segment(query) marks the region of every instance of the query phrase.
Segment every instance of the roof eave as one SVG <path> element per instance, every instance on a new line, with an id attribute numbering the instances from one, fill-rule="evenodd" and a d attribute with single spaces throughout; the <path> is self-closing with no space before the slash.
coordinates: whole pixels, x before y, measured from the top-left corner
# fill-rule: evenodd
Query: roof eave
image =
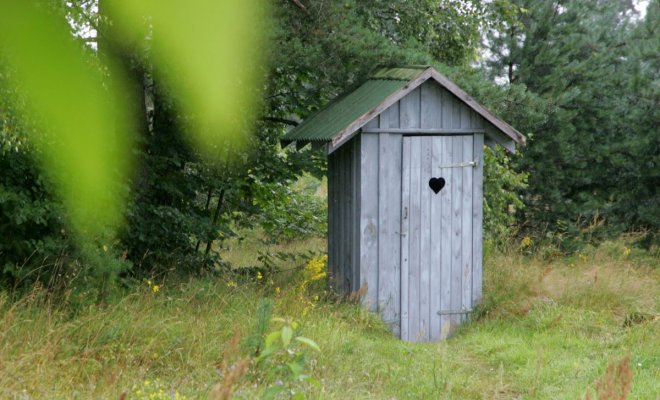
<path id="1" fill-rule="evenodd" d="M 358 131 L 371 120 L 429 79 L 432 79 L 463 102 L 488 122 L 486 132 L 488 138 L 501 145 L 510 152 L 515 153 L 516 144 L 524 147 L 526 143 L 525 136 L 510 125 L 497 117 L 485 108 L 450 80 L 432 67 L 420 69 L 420 73 L 409 81 L 400 89 L 387 96 L 382 102 L 356 119 L 336 134 L 328 143 L 328 155 L 333 152 L 360 132 Z M 296 141 L 295 139 L 281 141 L 285 146 Z M 301 139 L 306 142 L 310 141 Z"/>
<path id="2" fill-rule="evenodd" d="M 526 144 L 526 140 L 525 136 L 510 125 L 497 117 L 485 108 L 450 80 L 446 77 L 434 69 L 431 68 L 431 77 L 442 86 L 461 100 L 467 105 L 516 143 L 524 147 Z M 494 139 L 498 142 L 497 138 Z"/>
<path id="3" fill-rule="evenodd" d="M 328 145 L 328 154 L 330 154 L 357 134 L 360 128 L 361 128 L 372 119 L 391 106 L 406 95 L 418 87 L 424 82 L 430 78 L 433 70 L 431 67 L 420 71 L 419 75 L 411 80 L 399 90 L 386 97 L 379 105 L 367 112 L 343 129 L 332 139 Z"/>

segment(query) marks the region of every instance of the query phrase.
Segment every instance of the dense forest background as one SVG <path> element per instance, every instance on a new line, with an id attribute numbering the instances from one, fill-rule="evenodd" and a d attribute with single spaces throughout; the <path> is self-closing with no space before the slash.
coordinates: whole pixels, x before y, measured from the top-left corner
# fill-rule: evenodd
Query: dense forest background
<path id="1" fill-rule="evenodd" d="M 434 65 L 492 111 L 527 136 L 527 147 L 511 158 L 501 150 L 487 151 L 485 229 L 490 250 L 504 249 L 513 237 L 526 237 L 531 251 L 548 245 L 558 253 L 572 253 L 585 244 L 631 231 L 642 232 L 640 247 L 657 245 L 660 222 L 660 135 L 658 131 L 660 91 L 660 1 L 651 0 L 642 17 L 631 0 L 433 0 L 274 1 L 262 24 L 252 28 L 265 31 L 268 40 L 259 69 L 265 78 L 259 92 L 260 108 L 247 146 L 218 145 L 222 161 L 209 162 L 182 134 L 188 116 L 177 104 L 177 98 L 157 76 L 150 44 L 158 38 L 158 31 L 149 32 L 137 42 L 128 43 L 113 32 L 115 25 L 98 2 L 86 0 L 48 1 L 41 5 L 68 23 L 72 40 L 102 60 L 105 56 L 117 58 L 133 92 L 137 139 L 132 150 L 138 164 L 131 180 L 116 188 L 131 199 L 124 211 L 125 223 L 117 237 L 89 237 L 83 246 L 69 231 L 69 212 L 55 193 L 49 172 L 37 162 L 44 149 L 29 139 L 40 127 L 35 118 L 25 118 L 26 105 L 19 88 L 11 83 L 12 67 L 5 63 L 0 53 L 0 287 L 21 288 L 40 282 L 55 290 L 93 286 L 103 298 L 107 281 L 174 272 L 185 274 L 223 270 L 222 243 L 243 228 L 260 226 L 274 242 L 325 232 L 325 202 L 309 192 L 291 187 L 302 176 L 324 177 L 326 159 L 322 150 L 280 148 L 279 138 L 293 126 L 345 90 L 360 82 L 377 65 L 424 64 Z"/>

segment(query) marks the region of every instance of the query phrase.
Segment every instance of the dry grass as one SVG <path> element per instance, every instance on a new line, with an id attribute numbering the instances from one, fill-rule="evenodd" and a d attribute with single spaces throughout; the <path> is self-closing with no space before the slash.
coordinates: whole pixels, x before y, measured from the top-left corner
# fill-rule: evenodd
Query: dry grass
<path id="1" fill-rule="evenodd" d="M 574 257 L 549 261 L 532 257 L 521 257 L 517 255 L 496 255 L 486 263 L 486 307 L 497 304 L 495 310 L 486 310 L 506 314 L 525 315 L 533 306 L 550 302 L 597 311 L 608 311 L 622 323 L 633 313 L 645 314 L 650 318 L 657 318 L 660 308 L 660 259 L 643 257 L 637 258 L 625 255 L 628 248 L 623 242 L 607 242 L 600 248 L 590 248 Z"/>
<path id="2" fill-rule="evenodd" d="M 595 385 L 597 397 L 598 400 L 623 400 L 627 399 L 631 389 L 632 383 L 632 372 L 630 364 L 630 357 L 626 356 L 621 361 L 609 363 L 604 375 Z M 588 391 L 584 399 L 591 400 L 591 396 Z"/>
<path id="3" fill-rule="evenodd" d="M 551 261 L 511 254 L 492 256 L 486 263 L 484 304 L 476 321 L 461 328 L 455 338 L 445 342 L 422 344 L 404 343 L 392 337 L 378 318 L 355 305 L 300 298 L 299 284 L 289 276 L 275 277 L 273 284 L 243 281 L 236 288 L 227 281 L 208 278 L 181 282 L 166 282 L 157 294 L 144 287 L 132 288 L 122 300 L 106 307 L 90 306 L 75 312 L 52 302 L 39 287 L 17 302 L 9 302 L 7 294 L 0 294 L 0 399 L 116 398 L 139 399 L 142 393 L 180 394 L 180 398 L 207 398 L 213 392 L 216 398 L 254 398 L 262 391 L 250 377 L 245 354 L 238 353 L 237 339 L 251 334 L 260 297 L 273 297 L 276 316 L 289 316 L 300 322 L 302 334 L 317 341 L 323 353 L 309 355 L 310 371 L 322 384 L 304 389 L 309 398 L 342 399 L 346 398 L 547 399 L 574 399 L 602 393 L 626 393 L 629 399 L 657 398 L 660 369 L 660 323 L 659 316 L 660 274 L 657 257 L 636 250 L 626 255 L 626 242 L 612 242 L 567 259 Z M 248 259 L 254 255 L 253 243 L 242 249 L 234 247 L 235 257 Z M 290 246 L 305 249 L 323 239 Z M 281 287 L 281 293 L 274 292 L 274 286 Z"/>
<path id="4" fill-rule="evenodd" d="M 255 231 L 244 231 L 240 232 L 240 239 L 234 238 L 228 241 L 224 244 L 224 248 L 220 250 L 221 257 L 228 262 L 235 268 L 259 266 L 260 264 L 258 258 L 260 254 L 267 253 L 287 252 L 290 253 L 307 253 L 308 251 L 319 253 L 326 251 L 327 243 L 325 238 L 307 238 L 295 241 L 280 243 L 270 243 L 265 236 L 259 229 Z M 281 263 L 280 267 L 287 268 L 287 265 Z"/>

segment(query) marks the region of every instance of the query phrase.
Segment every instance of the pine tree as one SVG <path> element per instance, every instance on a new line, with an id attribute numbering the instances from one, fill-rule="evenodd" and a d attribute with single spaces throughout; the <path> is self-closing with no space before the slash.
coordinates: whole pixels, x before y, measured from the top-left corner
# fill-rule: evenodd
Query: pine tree
<path id="1" fill-rule="evenodd" d="M 514 3 L 519 7 L 518 25 L 510 24 L 492 40 L 495 58 L 489 65 L 493 75 L 500 74 L 507 67 L 510 84 L 523 85 L 547 101 L 548 119 L 536 128 L 520 161 L 520 167 L 529 172 L 529 192 L 524 198 L 528 206 L 526 219 L 530 226 L 553 233 L 575 237 L 584 233 L 593 234 L 593 227 L 601 226 L 614 227 L 619 225 L 614 210 L 623 179 L 617 172 L 617 152 L 623 147 L 630 130 L 625 118 L 630 106 L 627 102 L 629 87 L 625 62 L 630 51 L 624 39 L 631 26 L 632 5 L 617 0 L 560 1 L 522 0 Z M 610 223 L 602 226 L 603 220 Z"/>

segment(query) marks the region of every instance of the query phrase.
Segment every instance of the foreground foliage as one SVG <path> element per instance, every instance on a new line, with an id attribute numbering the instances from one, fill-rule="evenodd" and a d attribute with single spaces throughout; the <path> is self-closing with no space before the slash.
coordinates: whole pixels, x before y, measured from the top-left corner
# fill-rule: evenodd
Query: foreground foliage
<path id="1" fill-rule="evenodd" d="M 213 46 L 203 46 L 201 57 L 212 63 L 197 62 L 199 45 L 213 36 L 186 29 L 181 41 L 171 41 L 169 23 L 190 23 L 190 15 L 204 16 L 202 23 L 220 10 L 214 2 L 202 1 L 181 21 L 169 5 L 111 0 L 49 1 L 42 17 L 59 22 L 60 44 L 81 57 L 71 62 L 82 63 L 111 93 L 113 76 L 126 75 L 126 88 L 117 91 L 126 110 L 116 133 L 135 139 L 120 147 L 131 151 L 118 157 L 135 166 L 130 177 L 120 168 L 112 172 L 113 187 L 91 172 L 98 168 L 75 167 L 93 184 L 98 196 L 127 199 L 126 208 L 88 199 L 77 179 L 44 165 L 74 165 L 80 157 L 109 161 L 78 146 L 50 146 L 46 139 L 58 132 L 95 131 L 77 122 L 80 109 L 65 99 L 92 105 L 70 90 L 27 90 L 35 85 L 17 85 L 17 79 L 31 64 L 34 77 L 60 83 L 40 73 L 45 63 L 27 64 L 3 50 L 0 58 L 0 232 L 0 286 L 29 288 L 37 280 L 53 291 L 93 287 L 102 302 L 121 279 L 176 272 L 189 275 L 223 266 L 222 242 L 236 235 L 236 228 L 262 226 L 273 242 L 325 233 L 325 200 L 291 186 L 302 176 L 322 179 L 326 169 L 323 151 L 282 149 L 278 141 L 285 131 L 367 76 L 377 64 L 431 64 L 528 137 L 528 147 L 510 161 L 500 152 L 486 152 L 484 225 L 487 247 L 499 248 L 519 232 L 533 237 L 534 248 L 548 241 L 568 254 L 586 244 L 624 231 L 647 230 L 646 248 L 657 236 L 660 206 L 657 119 L 658 101 L 658 0 L 650 2 L 644 20 L 631 11 L 632 3 L 615 0 L 566 1 L 526 0 L 424 0 L 313 2 L 282 0 L 268 3 L 271 12 L 258 23 L 238 25 Z M 94 222 L 87 234 L 76 234 L 71 221 L 110 210 L 125 221 L 117 236 Z M 270 40 L 261 57 L 252 57 L 245 39 L 230 39 L 245 28 L 249 38 L 260 31 Z M 206 134 L 225 136 L 238 130 L 249 136 L 240 146 L 213 139 L 208 147 L 190 146 Z M 32 49 L 38 57 L 63 58 L 57 47 L 41 49 L 42 39 Z M 36 94 L 45 96 L 68 113 L 32 104 Z M 222 61 L 247 59 L 252 62 L 244 75 Z M 200 129 L 210 108 L 213 121 L 224 121 L 221 129 Z M 201 104 L 186 94 L 209 88 L 209 103 Z M 47 116 L 58 115 L 71 130 L 50 126 Z M 137 22 L 129 16 L 150 15 L 138 21 L 152 21 L 136 30 L 123 25 Z M 231 58 L 218 54 L 229 43 L 240 43 Z M 248 89 L 246 76 L 264 76 L 263 83 Z M 216 89 L 217 79 L 231 81 L 230 92 Z M 77 69 L 61 67 L 46 72 L 70 71 L 75 80 Z M 165 44 L 169 43 L 178 57 L 165 56 Z M 11 36 L 11 48 L 29 51 Z M 94 112 L 113 113 L 112 107 L 95 106 Z M 204 73 L 187 79 L 193 65 Z M 221 161 L 208 162 L 209 154 L 222 154 Z M 488 44 L 491 56 L 480 60 L 484 46 Z M 250 19 L 267 11 L 254 4 L 255 12 Z M 118 61 L 116 68 L 107 69 L 109 59 Z M 205 39 L 189 41 L 192 31 Z M 220 107 L 228 98 L 243 100 Z M 138 10 L 120 12 L 121 5 Z M 259 106 L 248 98 L 261 98 Z M 242 96 L 226 94 L 238 90 Z"/>
<path id="2" fill-rule="evenodd" d="M 313 398 L 498 398 L 572 399 L 629 389 L 629 399 L 648 399 L 657 394 L 660 327 L 660 273 L 657 255 L 629 248 L 629 242 L 608 242 L 596 249 L 589 248 L 574 256 L 551 261 L 520 255 L 522 245 L 507 255 L 494 255 L 486 262 L 485 297 L 476 321 L 463 327 L 453 339 L 442 343 L 410 344 L 394 339 L 378 318 L 354 305 L 336 302 L 320 285 L 311 284 L 318 271 L 318 258 L 308 268 L 269 278 L 237 276 L 230 281 L 209 278 L 184 281 L 157 281 L 131 288 L 122 299 L 105 308 L 94 305 L 64 306 L 51 300 L 39 287 L 15 302 L 3 293 L 0 298 L 0 398 L 118 398 L 124 392 L 131 398 L 206 398 L 232 392 L 235 399 L 263 396 L 270 385 L 284 384 L 289 392 Z M 271 341 L 269 364 L 277 369 L 260 369 L 251 335 L 264 338 L 271 332 L 278 332 Z M 285 378 L 293 376 L 280 368 L 279 358 L 299 360 L 305 358 L 298 376 L 311 376 L 318 384 Z M 315 340 L 321 352 L 298 340 L 293 353 L 280 351 L 285 342 L 291 346 L 298 335 Z M 271 303 L 273 316 L 286 319 L 258 324 L 268 312 Z M 245 249 L 233 248 L 232 253 L 243 253 Z"/>

